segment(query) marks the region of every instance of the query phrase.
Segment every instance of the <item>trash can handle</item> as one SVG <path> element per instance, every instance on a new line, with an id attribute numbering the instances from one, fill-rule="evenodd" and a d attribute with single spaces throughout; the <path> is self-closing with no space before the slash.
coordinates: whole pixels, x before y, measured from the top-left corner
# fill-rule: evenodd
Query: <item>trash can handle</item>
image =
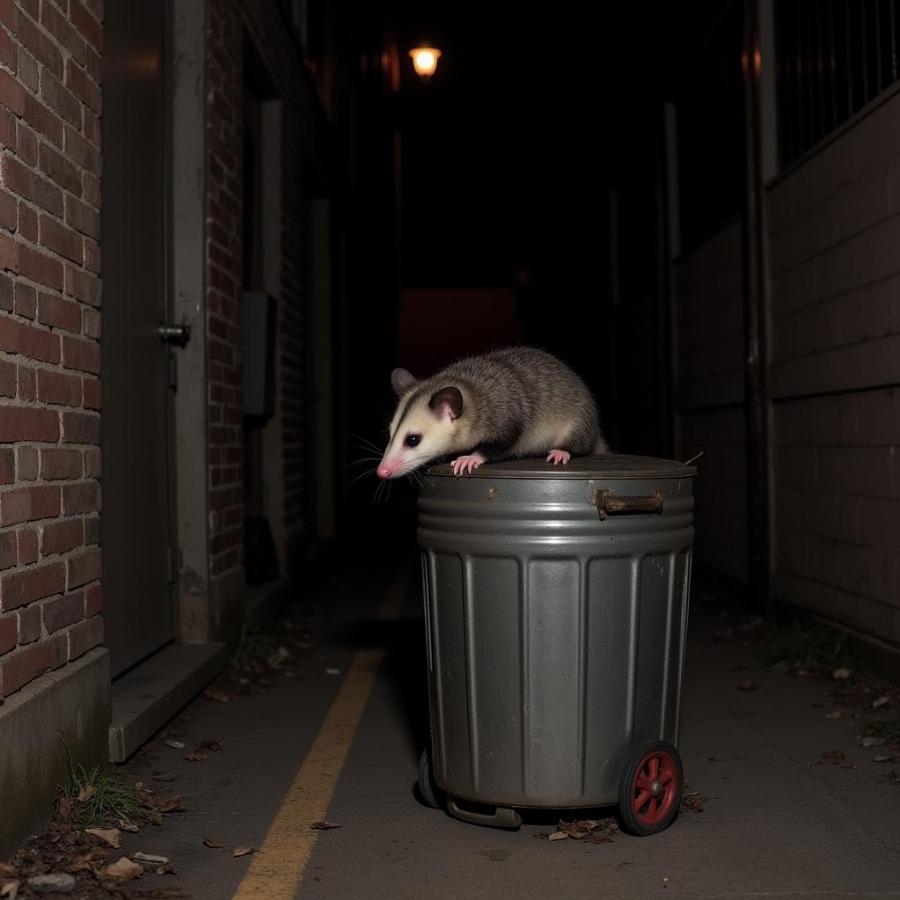
<path id="1" fill-rule="evenodd" d="M 650 495 L 638 496 L 624 496 L 618 495 L 608 489 L 598 489 L 595 493 L 594 504 L 597 508 L 600 520 L 604 519 L 609 515 L 625 513 L 661 513 L 663 509 L 663 492 L 656 488 Z"/>

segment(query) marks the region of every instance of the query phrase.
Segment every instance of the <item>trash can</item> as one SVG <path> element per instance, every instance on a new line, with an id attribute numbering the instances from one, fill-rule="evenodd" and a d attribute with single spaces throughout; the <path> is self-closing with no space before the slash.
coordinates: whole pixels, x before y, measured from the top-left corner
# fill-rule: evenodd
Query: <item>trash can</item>
<path id="1" fill-rule="evenodd" d="M 679 809 L 683 774 L 677 746 L 693 540 L 693 467 L 675 461 L 623 455 L 574 458 L 565 468 L 530 459 L 483 465 L 470 476 L 454 477 L 448 464 L 426 470 L 418 499 L 418 535 L 423 571 L 432 746 L 420 758 L 419 789 L 424 801 L 468 822 L 511 828 L 521 825 L 521 808 L 585 808 L 619 804 L 622 824 L 634 834 L 649 834 L 667 827 Z"/>

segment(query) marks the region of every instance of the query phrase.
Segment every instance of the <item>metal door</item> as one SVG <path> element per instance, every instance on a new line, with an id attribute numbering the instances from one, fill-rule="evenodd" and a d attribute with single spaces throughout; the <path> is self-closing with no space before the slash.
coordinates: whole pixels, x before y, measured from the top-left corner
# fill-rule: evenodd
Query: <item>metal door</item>
<path id="1" fill-rule="evenodd" d="M 103 381 L 102 447 L 103 451 L 103 497 L 102 529 L 106 636 L 114 674 L 120 673 L 174 638 L 169 477 L 171 402 L 169 382 L 169 348 L 160 341 L 158 328 L 167 319 L 166 214 L 167 105 L 166 100 L 166 3 L 141 0 L 115 0 L 105 6 L 103 70 L 103 253 L 104 275 L 102 357 Z"/>

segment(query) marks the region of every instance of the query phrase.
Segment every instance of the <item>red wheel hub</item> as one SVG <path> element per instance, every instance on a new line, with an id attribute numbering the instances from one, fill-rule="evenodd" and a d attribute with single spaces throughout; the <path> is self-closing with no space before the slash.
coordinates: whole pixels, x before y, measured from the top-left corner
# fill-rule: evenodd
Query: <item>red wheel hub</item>
<path id="1" fill-rule="evenodd" d="M 653 826 L 663 821 L 671 810 L 677 791 L 676 765 L 668 753 L 660 750 L 655 750 L 646 754 L 641 760 L 637 768 L 631 791 L 631 805 L 635 816 L 644 826 Z"/>

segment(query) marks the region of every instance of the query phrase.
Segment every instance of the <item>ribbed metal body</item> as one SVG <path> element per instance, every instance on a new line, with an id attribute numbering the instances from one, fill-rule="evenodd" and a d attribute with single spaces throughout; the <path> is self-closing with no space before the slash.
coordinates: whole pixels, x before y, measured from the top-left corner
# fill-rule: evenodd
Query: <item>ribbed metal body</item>
<path id="1" fill-rule="evenodd" d="M 422 551 L 434 775 L 437 784 L 454 797 L 500 806 L 585 807 L 616 802 L 622 764 L 628 749 L 651 738 L 677 742 L 693 537 L 692 468 L 674 462 L 635 457 L 611 456 L 574 460 L 565 468 L 524 461 L 482 466 L 472 477 L 454 478 L 446 465 L 429 469 L 420 492 L 418 540 Z M 659 498 L 662 511 L 600 513 L 596 503 L 600 492 L 615 499 Z"/>

